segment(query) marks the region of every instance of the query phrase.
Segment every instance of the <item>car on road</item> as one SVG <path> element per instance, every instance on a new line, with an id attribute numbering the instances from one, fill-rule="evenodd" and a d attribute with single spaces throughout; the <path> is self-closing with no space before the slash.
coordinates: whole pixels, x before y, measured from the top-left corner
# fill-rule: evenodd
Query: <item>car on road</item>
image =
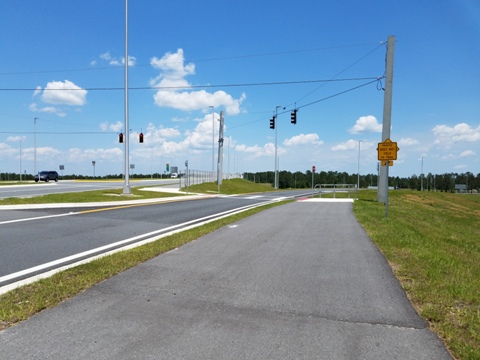
<path id="1" fill-rule="evenodd" d="M 176 173 L 172 173 L 171 176 L 171 178 L 177 178 L 178 176 L 178 174 Z"/>
<path id="2" fill-rule="evenodd" d="M 36 174 L 34 177 L 35 182 L 43 181 L 48 182 L 53 179 L 56 183 L 58 180 L 58 173 L 55 171 L 42 171 L 38 173 L 40 174 Z"/>

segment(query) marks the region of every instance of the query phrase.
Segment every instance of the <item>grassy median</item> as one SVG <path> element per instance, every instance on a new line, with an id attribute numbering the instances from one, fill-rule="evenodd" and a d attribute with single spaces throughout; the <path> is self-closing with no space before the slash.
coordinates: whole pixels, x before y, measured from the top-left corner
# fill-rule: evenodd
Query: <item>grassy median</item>
<path id="1" fill-rule="evenodd" d="M 432 329 L 439 334 L 455 357 L 459 359 L 480 359 L 480 195 L 399 190 L 389 192 L 389 215 L 386 219 L 384 205 L 376 202 L 376 192 L 360 192 L 360 200 L 355 202 L 354 207 L 355 214 L 369 235 L 387 259 L 406 292 L 411 302 L 421 316 L 428 321 Z"/>

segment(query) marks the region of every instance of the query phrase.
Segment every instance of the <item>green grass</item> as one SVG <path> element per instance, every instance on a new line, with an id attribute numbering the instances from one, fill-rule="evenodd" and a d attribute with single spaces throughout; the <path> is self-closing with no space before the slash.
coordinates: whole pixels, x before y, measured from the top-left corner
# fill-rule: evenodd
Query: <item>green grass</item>
<path id="1" fill-rule="evenodd" d="M 374 242 L 387 259 L 413 305 L 421 316 L 429 322 L 432 330 L 438 333 L 454 356 L 458 359 L 480 359 L 480 195 L 466 195 L 436 192 L 423 192 L 403 190 L 389 192 L 389 218 L 385 217 L 385 206 L 376 201 L 377 191 L 360 190 L 358 194 L 360 200 L 354 203 L 354 213 Z M 214 222 L 199 228 L 176 234 L 141 247 L 112 255 L 64 272 L 0 296 L 0 329 L 25 319 L 43 309 L 51 307 L 118 273 L 234 221 L 262 210 L 255 209 L 247 212 Z M 123 200 L 120 189 L 74 194 L 50 195 L 38 198 L 23 199 L 24 203 L 45 202 L 103 201 L 107 197 Z M 225 180 L 221 188 L 221 194 L 234 194 L 273 191 L 271 184 L 257 184 L 241 179 Z M 219 189 L 214 182 L 189 187 L 189 192 L 214 193 Z M 133 199 L 175 195 L 141 191 L 132 187 Z"/>
<path id="2" fill-rule="evenodd" d="M 401 283 L 413 305 L 421 316 L 428 321 L 432 329 L 439 334 L 455 357 L 459 359 L 480 359 L 480 196 L 433 192 L 419 192 L 402 190 L 389 192 L 389 218 L 385 217 L 385 205 L 376 202 L 376 192 L 359 192 L 360 200 L 354 203 L 354 211 L 358 219 L 374 242 L 390 263 L 395 274 Z"/>
<path id="3" fill-rule="evenodd" d="M 267 209 L 284 204 L 284 201 L 256 208 L 209 223 L 200 227 L 175 234 L 136 248 L 116 253 L 56 274 L 50 277 L 14 290 L 0 296 L 0 330 L 15 324 L 45 309 L 50 308 L 119 273 L 200 237 L 229 224 Z"/>
<path id="4" fill-rule="evenodd" d="M 234 194 L 240 194 L 262 192 L 275 191 L 271 184 L 261 184 L 242 179 L 231 179 L 229 180 L 223 180 L 223 181 L 220 187 L 220 193 L 229 195 Z M 189 186 L 188 189 L 189 192 L 205 193 L 218 193 L 218 184 L 211 182 L 195 185 Z M 185 191 L 187 189 L 184 188 L 181 190 Z"/>
<path id="5" fill-rule="evenodd" d="M 156 191 L 147 191 L 148 187 L 142 187 L 131 187 L 131 195 L 123 195 L 123 189 L 116 189 L 98 190 L 72 193 L 52 194 L 27 198 L 13 198 L 0 199 L 0 205 L 33 204 L 64 203 L 102 202 L 103 201 L 115 201 L 134 200 L 182 196 L 185 194 L 154 192 Z"/>

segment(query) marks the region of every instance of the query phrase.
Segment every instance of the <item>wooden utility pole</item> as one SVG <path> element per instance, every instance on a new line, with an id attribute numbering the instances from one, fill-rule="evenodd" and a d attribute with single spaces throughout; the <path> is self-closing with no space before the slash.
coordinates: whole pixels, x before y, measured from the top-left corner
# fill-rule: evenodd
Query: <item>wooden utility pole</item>
<path id="1" fill-rule="evenodd" d="M 386 69 L 385 79 L 384 100 L 383 120 L 382 137 L 382 142 L 390 138 L 391 123 L 392 101 L 393 76 L 394 58 L 394 50 L 395 36 L 389 36 L 387 44 Z M 377 194 L 378 202 L 384 202 L 388 207 L 388 170 L 389 166 L 387 161 L 385 166 L 380 166 L 380 178 L 379 178 Z"/>

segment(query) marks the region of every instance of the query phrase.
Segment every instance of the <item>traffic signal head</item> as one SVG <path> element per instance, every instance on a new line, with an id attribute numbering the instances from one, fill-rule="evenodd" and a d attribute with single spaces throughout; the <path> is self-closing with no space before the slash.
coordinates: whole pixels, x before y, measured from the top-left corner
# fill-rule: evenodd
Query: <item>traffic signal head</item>
<path id="1" fill-rule="evenodd" d="M 119 136 L 119 143 L 123 143 L 123 133 L 120 133 Z"/>
<path id="2" fill-rule="evenodd" d="M 296 117 L 297 109 L 296 109 L 292 111 L 291 114 L 291 123 L 295 125 L 296 123 Z"/>
<path id="3" fill-rule="evenodd" d="M 273 116 L 270 120 L 270 129 L 274 129 L 275 127 L 275 116 Z"/>
<path id="4" fill-rule="evenodd" d="M 143 133 L 140 133 L 139 136 L 139 142 L 142 143 L 144 142 L 144 138 Z"/>

